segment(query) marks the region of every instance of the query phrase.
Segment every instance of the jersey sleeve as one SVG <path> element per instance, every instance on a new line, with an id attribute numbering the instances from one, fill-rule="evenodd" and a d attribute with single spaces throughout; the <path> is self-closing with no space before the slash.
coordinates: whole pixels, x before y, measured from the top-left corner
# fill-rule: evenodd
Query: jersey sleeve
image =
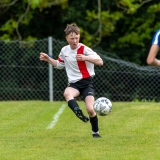
<path id="1" fill-rule="evenodd" d="M 58 57 L 57 62 L 57 66 L 55 68 L 59 69 L 63 69 L 65 66 L 63 55 L 63 52 L 62 49 Z"/>
<path id="2" fill-rule="evenodd" d="M 152 40 L 152 44 L 155 44 L 159 46 L 160 48 L 160 28 L 154 35 Z"/>

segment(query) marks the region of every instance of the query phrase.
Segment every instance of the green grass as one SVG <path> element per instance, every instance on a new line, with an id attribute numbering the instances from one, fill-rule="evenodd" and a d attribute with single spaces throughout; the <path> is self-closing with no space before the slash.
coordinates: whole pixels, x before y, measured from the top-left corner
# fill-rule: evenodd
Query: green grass
<path id="1" fill-rule="evenodd" d="M 91 135 L 91 128 L 90 123 L 85 123 L 79 120 L 67 106 L 66 102 L 54 102 L 32 101 L 24 101 L 20 102 L 0 102 L 0 159 L 3 160 L 159 160 L 160 158 L 160 104 L 151 102 L 125 102 L 127 103 L 119 102 L 113 103 L 113 108 L 111 113 L 107 116 L 103 117 L 99 116 L 99 125 L 101 137 L 100 139 L 93 139 Z M 47 129 L 47 126 L 53 121 L 53 117 L 64 103 L 66 107 L 60 116 L 55 126 L 51 129 Z M 86 113 L 83 102 L 78 102 L 85 113 Z"/>

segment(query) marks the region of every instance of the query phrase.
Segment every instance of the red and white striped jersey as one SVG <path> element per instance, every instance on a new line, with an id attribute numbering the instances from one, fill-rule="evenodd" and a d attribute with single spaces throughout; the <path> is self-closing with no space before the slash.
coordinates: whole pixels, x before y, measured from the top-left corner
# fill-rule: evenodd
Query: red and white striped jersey
<path id="1" fill-rule="evenodd" d="M 54 68 L 61 69 L 65 67 L 68 78 L 68 82 L 70 83 L 74 83 L 84 78 L 87 78 L 91 76 L 93 77 L 95 75 L 94 68 L 94 64 L 88 61 L 77 61 L 76 59 L 76 55 L 79 54 L 83 54 L 87 56 L 98 57 L 100 59 L 101 59 L 99 55 L 90 48 L 86 46 L 81 43 L 79 43 L 79 47 L 75 49 L 71 49 L 70 46 L 71 45 L 64 46 L 61 50 L 60 54 L 59 54 L 57 62 L 57 66 Z"/>

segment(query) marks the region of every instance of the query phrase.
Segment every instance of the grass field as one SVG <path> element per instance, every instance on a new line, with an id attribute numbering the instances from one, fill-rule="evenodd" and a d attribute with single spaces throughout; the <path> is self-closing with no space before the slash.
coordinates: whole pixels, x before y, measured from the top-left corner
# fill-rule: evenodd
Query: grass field
<path id="1" fill-rule="evenodd" d="M 93 139 L 91 135 L 91 128 L 90 123 L 85 123 L 79 120 L 67 106 L 65 102 L 54 102 L 32 101 L 24 101 L 20 102 L 0 102 L 0 160 L 160 160 L 160 103 L 146 102 L 114 102 L 112 111 L 108 116 L 102 117 L 99 116 L 99 125 L 101 137 L 100 139 Z M 83 102 L 78 102 L 85 113 L 86 113 Z"/>

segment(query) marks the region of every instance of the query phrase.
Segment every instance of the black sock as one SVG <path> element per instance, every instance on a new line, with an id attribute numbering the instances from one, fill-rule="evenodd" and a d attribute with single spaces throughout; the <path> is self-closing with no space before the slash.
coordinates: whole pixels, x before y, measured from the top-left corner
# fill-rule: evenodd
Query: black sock
<path id="1" fill-rule="evenodd" d="M 68 105 L 73 112 L 74 112 L 74 109 L 78 107 L 79 109 L 79 106 L 77 102 L 76 103 L 75 99 L 72 99 L 68 101 Z"/>
<path id="2" fill-rule="evenodd" d="M 94 132 L 98 132 L 99 131 L 98 124 L 98 119 L 97 115 L 94 117 L 90 117 L 90 121 L 92 128 L 93 133 Z"/>

